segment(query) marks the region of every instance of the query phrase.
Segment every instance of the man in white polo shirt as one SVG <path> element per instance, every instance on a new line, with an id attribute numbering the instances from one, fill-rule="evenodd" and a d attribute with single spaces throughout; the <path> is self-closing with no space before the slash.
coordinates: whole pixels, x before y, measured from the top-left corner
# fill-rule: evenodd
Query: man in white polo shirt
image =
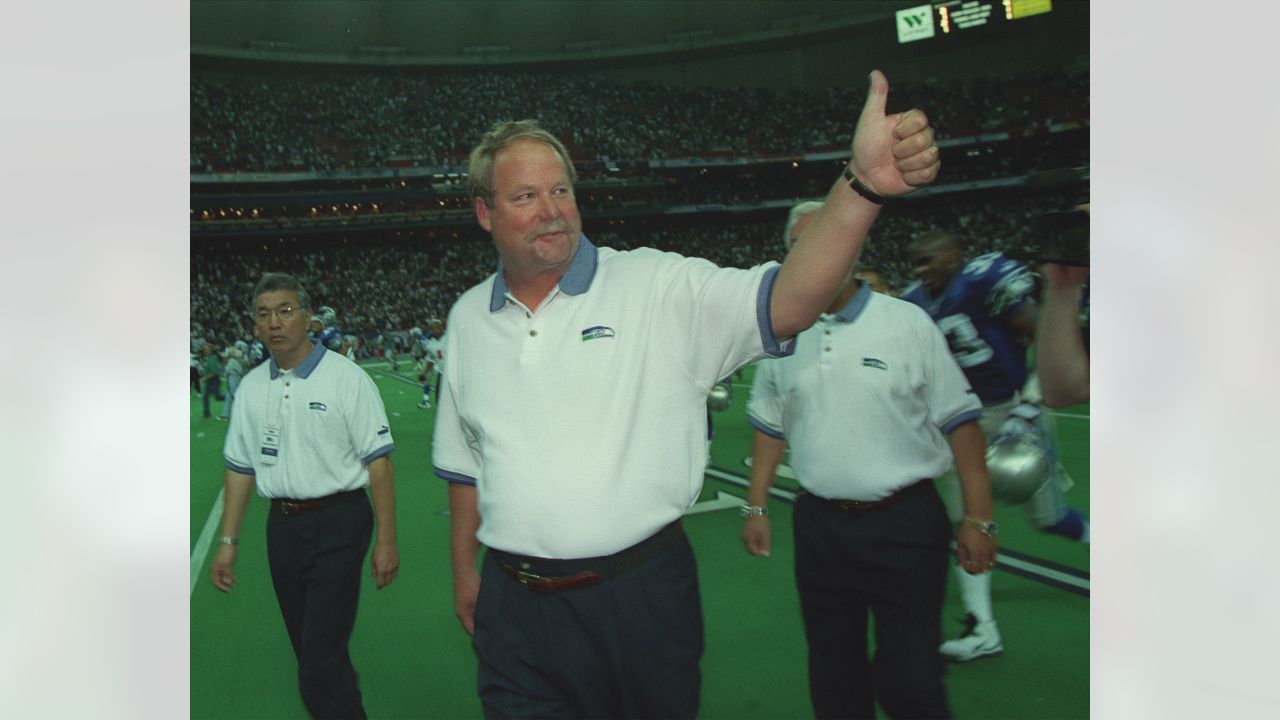
<path id="1" fill-rule="evenodd" d="M 394 580 L 398 570 L 393 473 L 390 456 L 394 446 L 380 394 L 368 374 L 344 356 L 308 339 L 307 329 L 311 319 L 310 297 L 293 276 L 272 272 L 262 277 L 252 295 L 257 332 L 271 352 L 271 360 L 254 368 L 241 380 L 224 447 L 225 495 L 220 544 L 211 570 L 215 587 L 228 593 L 238 581 L 234 573 L 239 533 L 252 486 L 272 503 L 267 525 L 267 552 L 274 589 L 298 662 L 299 689 L 308 711 L 315 718 L 365 718 L 357 677 L 347 649 L 354 624 L 361 583 L 360 572 L 377 517 L 377 539 L 372 556 L 372 574 L 379 590 Z"/>
<path id="2" fill-rule="evenodd" d="M 978 425 L 982 406 L 952 357 L 945 339 L 927 314 L 914 305 L 877 292 L 852 276 L 814 326 L 799 335 L 793 356 L 758 364 L 748 405 L 748 420 L 755 428 L 743 540 L 750 554 L 767 557 L 772 547 L 767 506 L 770 486 L 789 443 L 795 476 L 805 491 L 796 498 L 794 520 L 796 576 L 809 651 L 809 692 L 816 718 L 875 718 L 875 700 L 894 718 L 951 717 L 943 682 L 944 662 L 936 650 L 941 637 L 941 611 L 946 582 L 951 525 L 933 480 L 948 469 L 954 456 L 963 487 L 966 517 L 956 536 L 958 563 L 970 573 L 984 572 L 994 561 L 996 547 L 983 435 Z M 789 249 L 823 205 L 812 201 L 793 207 L 783 239 Z M 875 623 L 875 663 L 868 660 L 868 612 Z"/>
<path id="3" fill-rule="evenodd" d="M 456 611 L 478 654 L 478 693 L 488 717 L 693 717 L 698 710 L 703 632 L 695 563 L 679 519 L 699 495 L 705 466 L 706 399 L 715 382 L 757 357 L 790 353 L 789 339 L 812 323 L 838 289 L 884 199 L 935 179 L 939 163 L 932 132 L 922 111 L 886 115 L 887 80 L 877 70 L 852 143 L 852 162 L 830 192 L 827 208 L 781 267 L 771 264 L 744 271 L 650 249 L 622 252 L 596 247 L 583 235 L 573 189 L 574 167 L 563 145 L 531 120 L 496 124 L 471 154 L 469 176 L 477 220 L 494 238 L 500 261 L 498 272 L 463 295 L 451 310 L 432 456 L 437 474 L 449 481 Z M 480 542 L 488 547 L 481 572 L 475 567 Z"/>

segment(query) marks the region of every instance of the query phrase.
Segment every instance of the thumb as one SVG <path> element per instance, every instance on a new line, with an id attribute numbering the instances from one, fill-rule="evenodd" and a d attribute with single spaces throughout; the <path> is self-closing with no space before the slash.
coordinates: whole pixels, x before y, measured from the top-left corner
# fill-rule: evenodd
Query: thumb
<path id="1" fill-rule="evenodd" d="M 862 111 L 863 118 L 877 118 L 884 117 L 889 87 L 886 76 L 877 69 L 870 72 L 868 95 Z"/>

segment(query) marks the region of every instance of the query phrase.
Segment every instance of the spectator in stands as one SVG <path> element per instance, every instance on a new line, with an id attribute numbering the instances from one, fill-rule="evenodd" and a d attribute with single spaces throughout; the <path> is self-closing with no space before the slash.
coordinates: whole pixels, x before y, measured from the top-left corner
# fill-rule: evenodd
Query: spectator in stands
<path id="1" fill-rule="evenodd" d="M 205 342 L 201 349 L 202 357 L 200 361 L 200 380 L 203 385 L 202 394 L 203 418 L 208 419 L 212 417 L 210 404 L 211 398 L 215 397 L 219 401 L 225 400 L 220 390 L 222 368 L 211 342 Z"/>

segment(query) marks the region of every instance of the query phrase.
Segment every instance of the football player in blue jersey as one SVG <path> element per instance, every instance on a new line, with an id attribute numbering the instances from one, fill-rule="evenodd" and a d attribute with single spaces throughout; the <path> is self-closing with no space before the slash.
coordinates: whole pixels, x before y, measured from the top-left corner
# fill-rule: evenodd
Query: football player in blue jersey
<path id="1" fill-rule="evenodd" d="M 349 351 L 353 349 L 350 341 L 337 326 L 337 314 L 334 308 L 327 306 L 320 306 L 313 315 L 310 327 L 312 340 L 321 344 L 328 349 L 350 357 Z"/>
<path id="2" fill-rule="evenodd" d="M 1035 439 L 1029 446 L 1043 455 L 1044 471 L 1035 488 L 1017 487 L 1001 487 L 1002 474 L 991 471 L 993 498 L 1023 505 L 1032 524 L 1042 530 L 1088 544 L 1089 522 L 1078 509 L 1067 506 L 1063 494 L 1072 482 L 1057 462 L 1050 418 L 1040 412 L 1035 381 L 1028 383 L 1027 350 L 1035 335 L 1037 310 L 1033 295 L 1035 279 L 1023 264 L 993 252 L 965 261 L 959 237 L 949 231 L 935 230 L 920 236 L 907 247 L 907 255 L 916 278 L 901 297 L 925 309 L 943 331 L 955 359 L 983 404 L 981 426 L 991 448 L 1002 447 L 1023 436 Z M 990 572 L 971 575 L 956 567 L 955 576 L 966 613 L 966 628 L 961 636 L 942 644 L 940 651 L 951 660 L 966 661 L 1002 652 L 1002 642 L 992 612 Z M 959 486 L 953 471 L 938 481 L 954 523 L 961 522 Z"/>
<path id="3" fill-rule="evenodd" d="M 249 341 L 247 356 L 247 367 L 251 369 L 264 360 L 267 353 L 264 342 L 255 336 Z"/>

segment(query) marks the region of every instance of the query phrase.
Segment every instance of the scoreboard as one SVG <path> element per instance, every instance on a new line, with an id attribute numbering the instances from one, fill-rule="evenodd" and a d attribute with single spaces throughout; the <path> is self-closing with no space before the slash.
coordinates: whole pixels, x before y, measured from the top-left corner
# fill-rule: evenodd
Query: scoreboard
<path id="1" fill-rule="evenodd" d="M 1052 0 L 935 0 L 931 3 L 896 11 L 896 21 L 899 44 L 940 37 L 957 36 L 970 33 L 976 28 L 997 27 L 1022 18 L 1048 13 L 1052 10 Z"/>

